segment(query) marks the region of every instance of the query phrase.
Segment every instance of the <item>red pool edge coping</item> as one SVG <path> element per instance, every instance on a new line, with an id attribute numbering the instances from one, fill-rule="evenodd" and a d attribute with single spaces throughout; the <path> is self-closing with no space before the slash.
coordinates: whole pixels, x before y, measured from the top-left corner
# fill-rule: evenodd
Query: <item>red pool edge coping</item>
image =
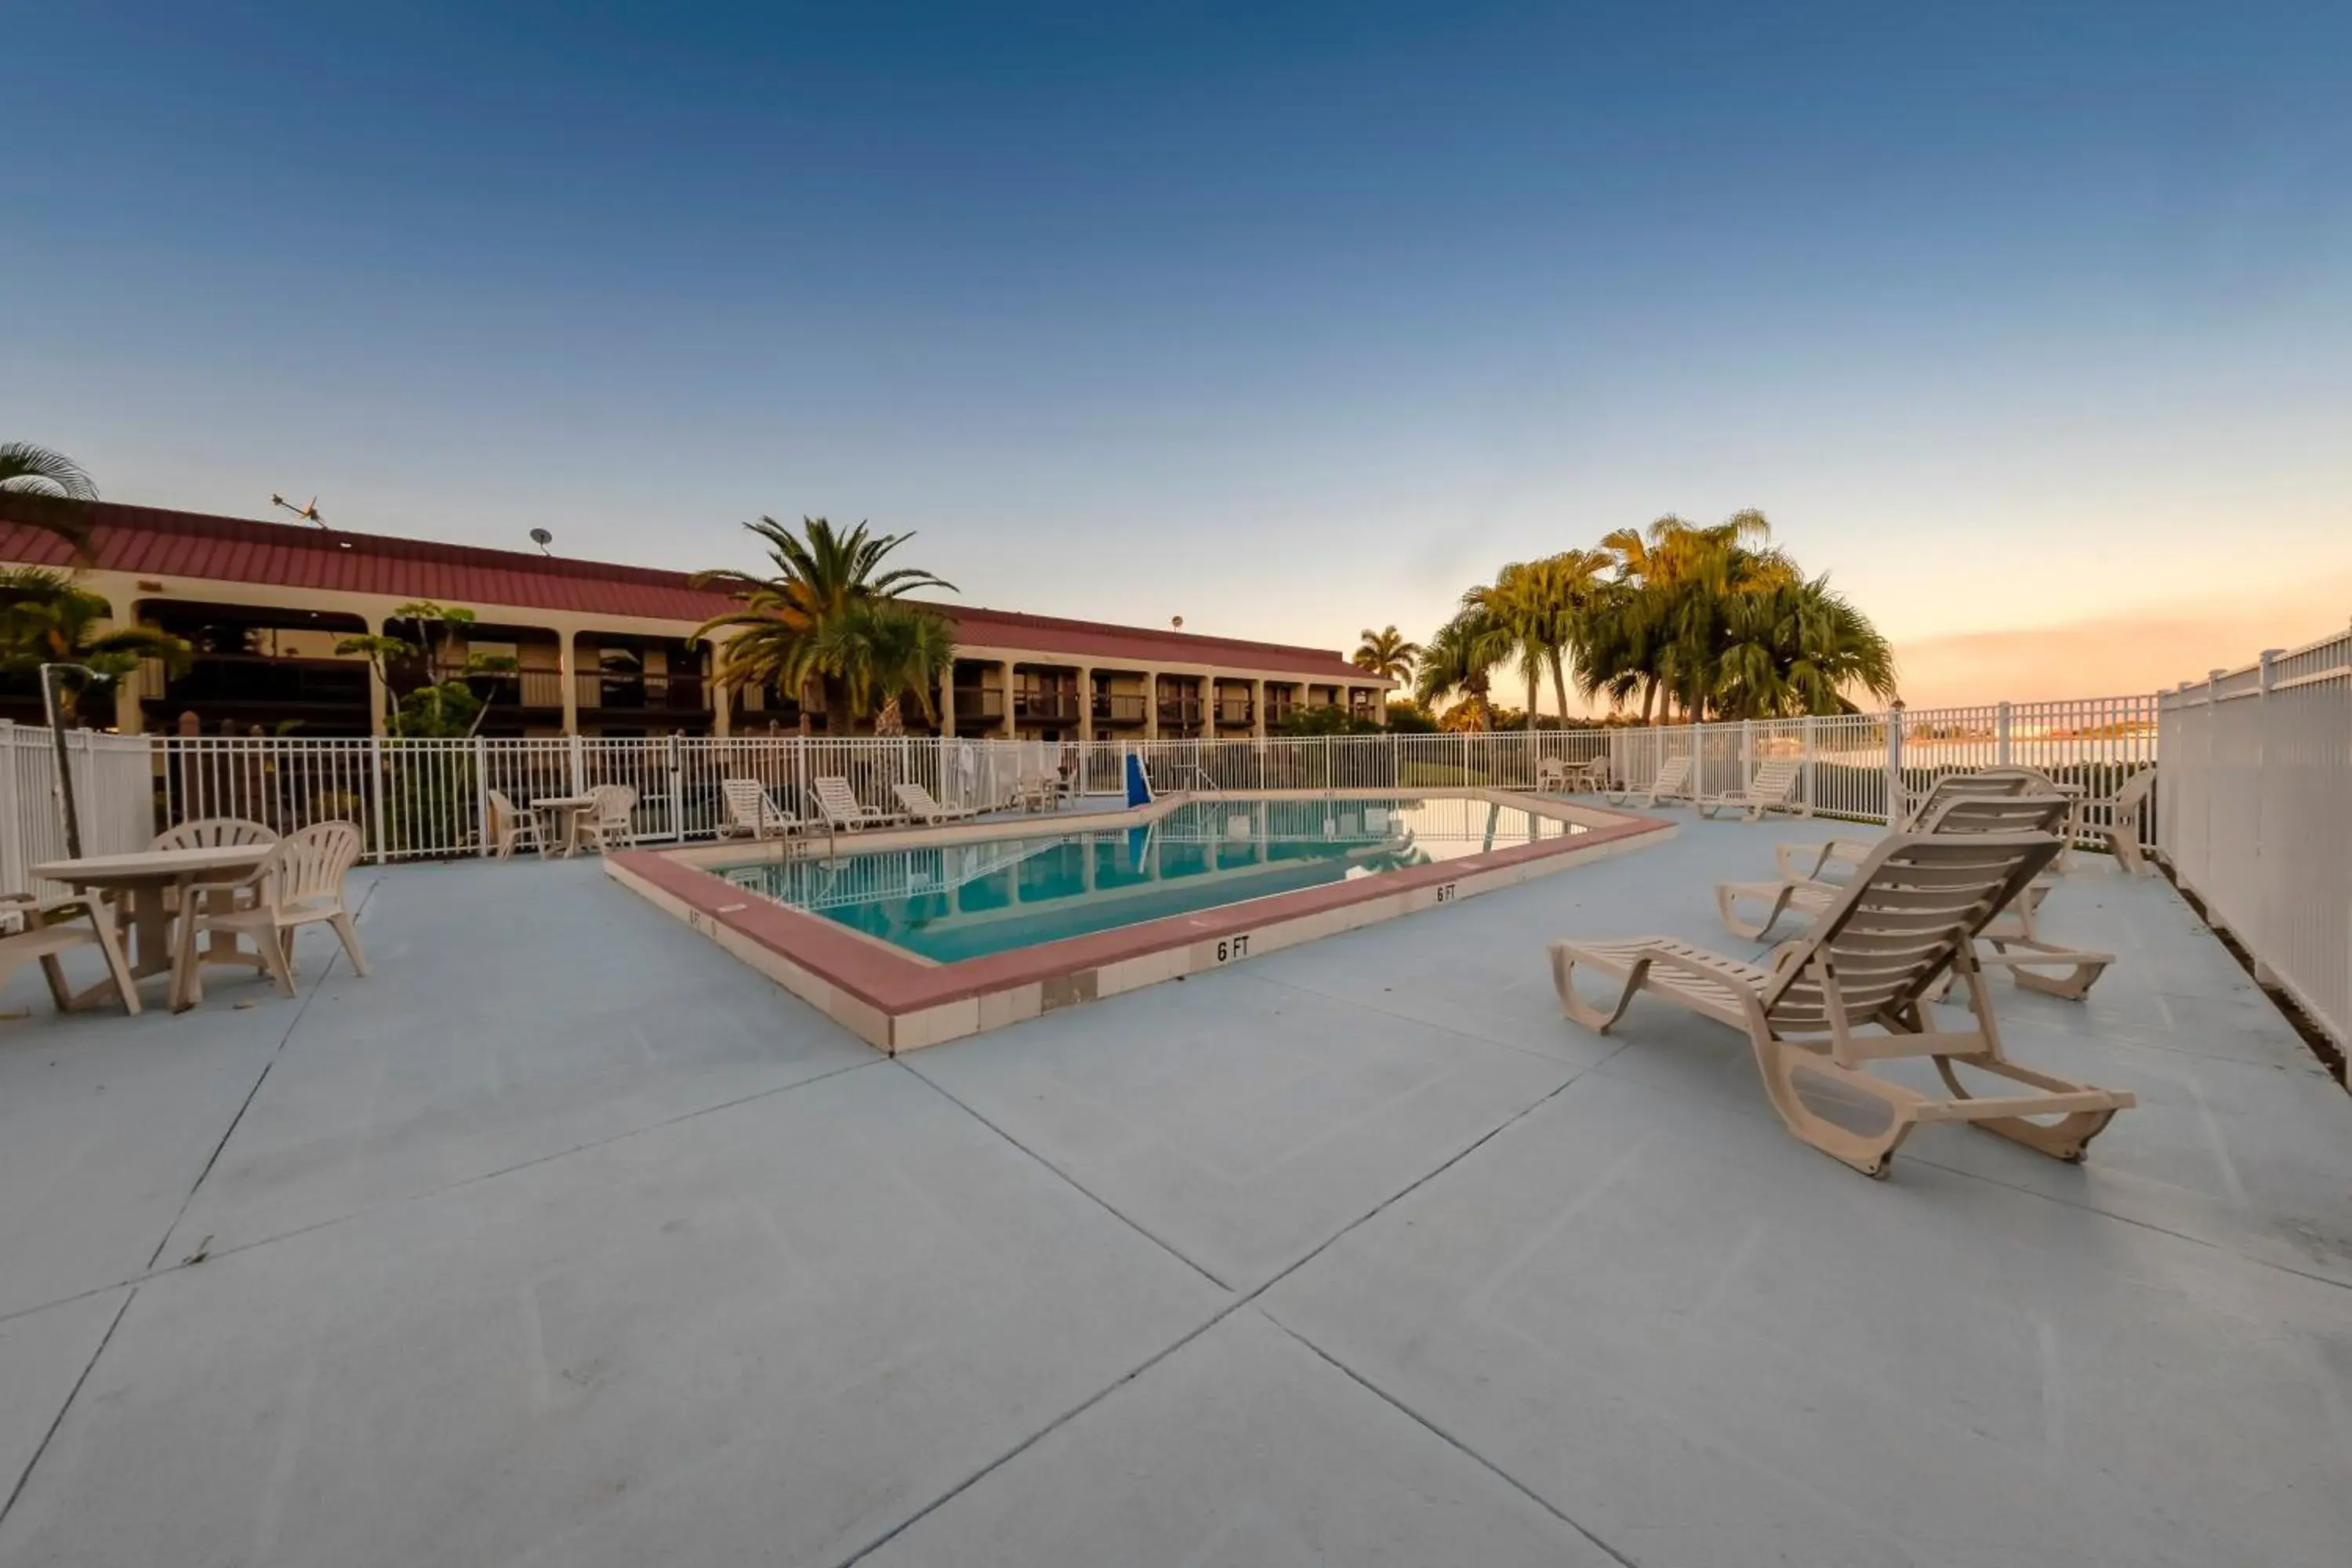
<path id="1" fill-rule="evenodd" d="M 946 964 L 926 963 L 831 921 L 750 892 L 665 851 L 639 849 L 608 854 L 606 874 L 688 923 L 884 1050 L 894 1053 L 963 1036 L 1191 972 L 1192 964 L 1099 992 L 1104 969 L 1246 937 L 1255 945 L 1229 956 L 1243 958 L 1483 892 L 1670 837 L 1676 825 L 1665 819 L 1586 807 L 1620 819 L 1577 834 L 1130 925 Z M 999 1008 L 975 1007 L 971 1019 L 937 1017 L 919 1039 L 901 1027 L 904 1021 L 964 1002 L 1006 998 Z M 1319 916 L 1382 902 L 1398 906 L 1370 918 L 1307 932 L 1299 928 Z M 878 835 L 858 849 L 877 852 L 892 846 Z M 1037 986 L 1036 1005 L 1023 1007 L 1018 993 Z"/>

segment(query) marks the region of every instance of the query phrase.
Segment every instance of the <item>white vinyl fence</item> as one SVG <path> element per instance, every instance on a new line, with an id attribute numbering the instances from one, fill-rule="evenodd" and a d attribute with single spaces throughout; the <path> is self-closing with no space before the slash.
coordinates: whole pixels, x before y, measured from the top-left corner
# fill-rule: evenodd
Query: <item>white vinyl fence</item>
<path id="1" fill-rule="evenodd" d="M 2255 960 L 2258 978 L 2286 991 L 2341 1049 L 2352 1047 L 2352 633 L 2289 651 L 2266 652 L 2255 665 L 2186 684 L 2159 697 L 2164 767 L 2158 777 L 2160 848 L 2180 884 L 2202 900 L 2211 922 L 2232 934 Z"/>
<path id="2" fill-rule="evenodd" d="M 37 885 L 30 868 L 68 856 L 52 734 L 47 729 L 0 721 L 0 893 L 63 892 L 60 886 Z M 85 855 L 123 853 L 146 848 L 156 831 L 152 751 L 148 739 L 76 731 L 65 735 Z"/>

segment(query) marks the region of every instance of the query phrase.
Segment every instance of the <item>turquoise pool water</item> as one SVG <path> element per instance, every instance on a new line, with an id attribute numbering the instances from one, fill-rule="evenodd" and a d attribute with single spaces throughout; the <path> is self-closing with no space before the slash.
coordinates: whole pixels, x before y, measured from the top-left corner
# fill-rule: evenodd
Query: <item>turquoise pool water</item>
<path id="1" fill-rule="evenodd" d="M 1087 830 L 845 855 L 836 861 L 751 862 L 713 869 L 735 886 L 836 921 L 933 961 L 950 963 L 1339 881 L 1583 832 L 1582 826 L 1477 800 L 1274 800 L 1228 797 L 1189 803 L 1145 827 Z"/>

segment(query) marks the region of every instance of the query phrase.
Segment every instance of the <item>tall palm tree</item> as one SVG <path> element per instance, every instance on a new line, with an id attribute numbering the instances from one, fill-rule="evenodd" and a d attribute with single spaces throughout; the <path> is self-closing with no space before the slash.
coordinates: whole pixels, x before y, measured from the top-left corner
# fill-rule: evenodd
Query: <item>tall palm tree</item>
<path id="1" fill-rule="evenodd" d="M 741 607 L 707 620 L 694 634 L 698 637 L 732 630 L 718 669 L 718 681 L 727 687 L 773 682 L 797 694 L 813 677 L 820 682 L 827 734 L 846 733 L 851 706 L 847 675 L 835 655 L 824 652 L 825 629 L 856 605 L 930 587 L 954 592 L 954 585 L 919 568 L 883 568 L 884 560 L 914 534 L 872 534 L 863 521 L 854 530 L 838 531 L 824 518 L 804 519 L 798 532 L 765 515 L 743 525 L 766 544 L 774 575 L 765 576 L 728 569 L 698 574 L 696 584 L 728 588 Z"/>
<path id="2" fill-rule="evenodd" d="M 1355 667 L 1370 674 L 1401 683 L 1411 678 L 1415 661 L 1422 650 L 1420 645 L 1402 637 L 1395 625 L 1391 624 L 1376 632 L 1368 628 L 1360 633 L 1360 644 L 1350 658 Z"/>
<path id="3" fill-rule="evenodd" d="M 1544 665 L 1546 625 L 1539 588 L 1534 571 L 1523 563 L 1506 563 L 1492 584 L 1475 586 L 1464 594 L 1464 608 L 1485 616 L 1506 658 L 1515 661 L 1526 685 L 1526 728 L 1535 729 L 1538 686 Z"/>
<path id="4" fill-rule="evenodd" d="M 837 670 L 845 685 L 854 719 L 875 715 L 874 733 L 881 736 L 904 734 L 901 705 L 904 695 L 911 691 L 926 721 L 937 721 L 933 700 L 941 672 L 950 667 L 954 654 L 953 633 L 945 618 L 924 608 L 886 598 L 854 601 L 842 613 L 828 619 L 814 635 L 817 665 Z"/>
<path id="5" fill-rule="evenodd" d="M 1596 595 L 1588 620 L 1593 645 L 1578 660 L 1579 683 L 1589 695 L 1604 690 L 1620 702 L 1640 689 L 1645 722 L 1664 698 L 1667 711 L 1678 701 L 1686 718 L 1705 718 L 1719 679 L 1720 651 L 1726 638 L 1726 616 L 1741 596 L 1798 584 L 1802 579 L 1793 562 L 1769 543 L 1771 526 L 1761 512 L 1748 509 L 1712 527 L 1696 525 L 1671 513 L 1654 521 L 1646 531 L 1619 530 L 1604 537 L 1602 546 L 1616 562 L 1617 580 L 1605 594 Z"/>
<path id="6" fill-rule="evenodd" d="M 60 684 L 60 723 L 72 720 L 84 693 L 107 688 L 137 670 L 143 658 L 157 658 L 173 675 L 185 670 L 192 657 L 187 642 L 149 627 L 100 628 L 110 611 L 105 599 L 80 588 L 61 574 L 39 568 L 0 569 L 0 672 L 36 675 L 43 663 L 80 666 L 88 674 L 69 670 Z"/>
<path id="7" fill-rule="evenodd" d="M 66 455 L 31 443 L 0 441 L 0 491 L 20 499 L 12 510 L 11 520 L 66 540 L 79 556 L 88 551 L 90 521 L 86 504 L 98 498 L 98 488 L 84 470 Z"/>
<path id="8" fill-rule="evenodd" d="M 1414 691 L 1416 700 L 1433 708 L 1449 694 L 1458 692 L 1471 705 L 1474 729 L 1486 729 L 1486 716 L 1490 713 L 1491 670 L 1511 655 L 1510 637 L 1483 608 L 1467 605 L 1439 628 L 1422 647 L 1416 669 Z"/>

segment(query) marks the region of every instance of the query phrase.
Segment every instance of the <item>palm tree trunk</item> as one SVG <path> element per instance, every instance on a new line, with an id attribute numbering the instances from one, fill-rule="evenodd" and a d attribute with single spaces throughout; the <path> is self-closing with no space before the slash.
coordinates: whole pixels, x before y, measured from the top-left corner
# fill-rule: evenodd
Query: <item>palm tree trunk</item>
<path id="1" fill-rule="evenodd" d="M 1526 672 L 1527 704 L 1525 721 L 1525 729 L 1531 733 L 1537 730 L 1537 706 L 1538 695 L 1538 671 L 1531 663 Z"/>
<path id="2" fill-rule="evenodd" d="M 1566 722 L 1568 701 L 1566 692 L 1562 658 L 1559 648 L 1548 650 L 1548 657 L 1555 695 L 1563 726 Z"/>

